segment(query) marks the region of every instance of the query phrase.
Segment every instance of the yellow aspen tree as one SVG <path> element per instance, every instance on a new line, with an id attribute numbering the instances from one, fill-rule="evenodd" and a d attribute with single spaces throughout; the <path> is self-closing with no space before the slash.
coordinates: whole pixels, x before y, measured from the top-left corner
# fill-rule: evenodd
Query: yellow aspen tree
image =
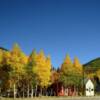
<path id="1" fill-rule="evenodd" d="M 39 55 L 38 53 L 37 62 L 37 73 L 39 84 L 42 88 L 45 87 L 46 87 L 50 84 L 51 70 L 51 62 L 50 57 L 48 57 L 46 58 L 43 51 L 40 51 Z"/>
<path id="2" fill-rule="evenodd" d="M 77 57 L 74 58 L 73 66 L 78 73 L 81 74 L 82 74 L 82 66 L 79 61 Z"/>
<path id="3" fill-rule="evenodd" d="M 100 69 L 96 71 L 96 75 L 100 80 Z"/>
<path id="4" fill-rule="evenodd" d="M 46 61 L 45 70 L 45 75 L 44 79 L 45 77 L 44 82 L 44 86 L 46 86 L 46 87 L 51 84 L 50 80 L 51 76 L 51 60 L 49 55 L 48 58 L 47 56 L 45 63 Z"/>
<path id="5" fill-rule="evenodd" d="M 10 79 L 9 74 L 11 70 L 11 69 L 9 65 L 10 56 L 10 52 L 9 51 L 1 50 L 2 51 L 2 55 L 0 54 L 2 58 L 1 61 L 0 74 L 0 78 L 2 82 L 2 88 L 5 88 L 6 90 L 9 89 L 10 84 L 9 81 L 9 77 Z M 5 77 L 2 77 L 3 76 Z"/>
<path id="6" fill-rule="evenodd" d="M 57 83 L 59 79 L 59 74 L 56 70 L 52 70 L 51 73 L 51 80 L 52 84 L 55 83 Z"/>
<path id="7" fill-rule="evenodd" d="M 83 68 L 77 57 L 75 57 L 74 60 L 73 64 L 74 74 L 76 80 L 75 81 L 75 86 L 79 87 L 80 86 L 81 88 L 82 84 L 82 80 L 83 76 L 82 77 L 83 73 Z"/>
<path id="8" fill-rule="evenodd" d="M 18 44 L 14 44 L 13 49 L 12 47 L 11 53 L 10 64 L 14 72 L 19 75 L 20 73 L 21 75 L 24 71 L 25 64 L 27 63 L 27 59 L 26 55 L 22 52 Z"/>
<path id="9" fill-rule="evenodd" d="M 3 54 L 3 64 L 7 64 L 6 65 L 10 67 L 9 65 L 10 63 L 11 54 L 10 51 L 4 51 Z"/>
<path id="10" fill-rule="evenodd" d="M 61 64 L 60 76 L 59 80 L 62 82 L 65 87 L 70 85 L 73 84 L 72 75 L 73 77 L 73 65 L 69 55 L 66 55 L 66 56 L 62 65 Z"/>
<path id="11" fill-rule="evenodd" d="M 3 52 L 0 48 L 0 68 L 2 66 L 3 56 Z"/>
<path id="12" fill-rule="evenodd" d="M 0 49 L 0 88 L 3 83 L 2 75 L 3 76 L 2 66 L 4 65 L 2 63 L 3 62 L 3 51 Z M 0 89 L 1 89 L 1 88 Z"/>
<path id="13" fill-rule="evenodd" d="M 67 54 L 62 65 L 61 66 L 61 71 L 66 73 L 66 71 L 71 71 L 73 66 L 72 62 L 69 55 Z"/>
<path id="14" fill-rule="evenodd" d="M 28 88 L 27 95 L 29 98 L 29 87 L 31 87 L 31 90 L 32 92 L 34 87 L 36 87 L 35 95 L 36 97 L 37 89 L 37 83 L 38 81 L 36 75 L 37 77 L 37 63 L 36 65 L 37 54 L 35 50 L 35 48 L 30 55 L 28 59 L 27 73 L 29 75 L 26 76 L 27 80 Z M 31 97 L 33 97 L 33 92 L 31 93 Z"/>
<path id="15" fill-rule="evenodd" d="M 78 59 L 75 58 L 74 63 L 73 65 L 72 62 L 70 59 L 69 55 L 67 55 L 64 60 L 63 64 L 61 66 L 60 79 L 60 80 L 65 86 L 69 86 L 72 85 L 77 86 L 80 82 L 80 81 L 82 74 L 82 67 L 78 60 Z"/>
<path id="16" fill-rule="evenodd" d="M 20 79 L 22 78 L 22 76 L 25 72 L 25 67 L 26 59 L 24 63 L 23 64 L 22 58 L 24 61 L 23 57 L 24 58 L 23 56 L 25 56 L 21 50 L 18 44 L 14 44 L 14 45 L 10 53 L 11 53 L 10 61 L 10 65 L 12 69 L 12 71 L 10 73 L 11 78 L 14 90 L 14 99 L 16 95 L 16 84 L 18 84 Z"/>

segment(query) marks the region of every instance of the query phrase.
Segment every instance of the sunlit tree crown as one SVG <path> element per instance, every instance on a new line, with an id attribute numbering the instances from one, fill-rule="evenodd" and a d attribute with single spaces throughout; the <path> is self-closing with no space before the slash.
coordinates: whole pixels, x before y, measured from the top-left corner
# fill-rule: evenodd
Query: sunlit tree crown
<path id="1" fill-rule="evenodd" d="M 72 62 L 69 55 L 67 54 L 64 60 L 64 63 L 68 64 L 72 64 Z"/>

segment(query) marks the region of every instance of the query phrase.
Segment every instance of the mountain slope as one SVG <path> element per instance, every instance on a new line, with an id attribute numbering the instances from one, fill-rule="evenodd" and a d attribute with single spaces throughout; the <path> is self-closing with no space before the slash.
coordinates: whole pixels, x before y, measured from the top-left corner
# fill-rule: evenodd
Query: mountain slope
<path id="1" fill-rule="evenodd" d="M 89 62 L 83 65 L 84 69 L 89 70 L 95 71 L 100 70 L 100 58 L 95 58 L 97 59 L 92 60 Z"/>
<path id="2" fill-rule="evenodd" d="M 0 47 L 1 50 L 8 51 L 8 50 L 2 47 Z"/>

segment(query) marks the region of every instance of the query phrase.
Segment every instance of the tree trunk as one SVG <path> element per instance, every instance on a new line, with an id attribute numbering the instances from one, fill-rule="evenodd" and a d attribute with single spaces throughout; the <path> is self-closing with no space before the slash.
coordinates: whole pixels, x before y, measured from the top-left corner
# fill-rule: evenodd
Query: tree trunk
<path id="1" fill-rule="evenodd" d="M 27 96 L 29 99 L 29 83 L 28 86 Z"/>
<path id="2" fill-rule="evenodd" d="M 16 86 L 14 82 L 14 100 L 16 97 Z"/>
<path id="3" fill-rule="evenodd" d="M 77 95 L 79 95 L 79 90 L 78 85 L 76 91 L 77 91 Z"/>
<path id="4" fill-rule="evenodd" d="M 45 96 L 47 96 L 47 87 L 45 91 Z"/>
<path id="5" fill-rule="evenodd" d="M 52 89 L 50 89 L 50 96 L 52 96 Z M 55 93 L 54 96 L 56 96 Z"/>
<path id="6" fill-rule="evenodd" d="M 1 87 L 0 89 L 0 98 L 1 96 Z"/>
<path id="7" fill-rule="evenodd" d="M 23 99 L 24 97 L 24 85 L 23 87 Z"/>
<path id="8" fill-rule="evenodd" d="M 33 86 L 31 86 L 31 98 L 33 98 Z"/>
<path id="9" fill-rule="evenodd" d="M 35 98 L 37 95 L 37 86 L 36 84 L 35 93 Z"/>
<path id="10" fill-rule="evenodd" d="M 58 81 L 57 84 L 57 94 L 56 94 L 58 97 Z"/>
<path id="11" fill-rule="evenodd" d="M 40 96 L 42 96 L 42 89 L 41 87 Z"/>

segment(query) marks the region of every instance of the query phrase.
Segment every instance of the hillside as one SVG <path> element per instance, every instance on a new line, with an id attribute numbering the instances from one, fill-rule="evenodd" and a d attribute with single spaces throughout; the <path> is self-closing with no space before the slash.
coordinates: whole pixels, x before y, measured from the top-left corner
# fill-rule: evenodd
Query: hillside
<path id="1" fill-rule="evenodd" d="M 87 63 L 83 65 L 84 69 L 89 70 L 95 71 L 99 69 L 100 69 L 100 58 L 95 58 L 97 59 L 92 60 Z"/>
<path id="2" fill-rule="evenodd" d="M 0 47 L 1 50 L 8 51 L 8 50 L 2 47 Z"/>

